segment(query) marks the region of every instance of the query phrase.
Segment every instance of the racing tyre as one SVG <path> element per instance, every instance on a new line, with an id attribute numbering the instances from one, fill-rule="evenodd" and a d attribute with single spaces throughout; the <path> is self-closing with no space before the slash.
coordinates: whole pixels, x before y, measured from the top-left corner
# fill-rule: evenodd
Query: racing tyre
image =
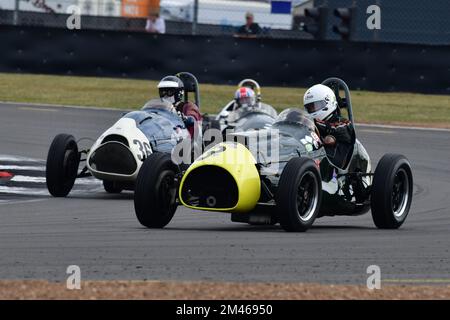
<path id="1" fill-rule="evenodd" d="M 123 190 L 116 181 L 111 181 L 103 180 L 103 185 L 106 192 L 109 193 L 114 194 L 118 194 L 122 192 Z"/>
<path id="2" fill-rule="evenodd" d="M 280 179 L 276 199 L 279 223 L 285 231 L 303 232 L 310 228 L 317 216 L 319 212 L 321 200 L 321 179 L 319 170 L 313 160 L 305 158 L 296 157 L 291 159 L 287 164 L 282 173 Z"/>
<path id="3" fill-rule="evenodd" d="M 76 141 L 72 135 L 64 134 L 59 134 L 54 139 L 50 147 L 47 158 L 46 167 L 46 182 L 48 190 L 53 197 L 64 197 L 68 195 L 74 184 L 77 175 L 80 158 Z"/>
<path id="4" fill-rule="evenodd" d="M 397 229 L 402 225 L 408 215 L 411 204 L 413 192 L 413 180 L 411 167 L 406 157 L 396 154 L 387 154 L 382 157 L 377 166 L 374 175 L 371 194 L 371 209 L 373 220 L 376 226 L 381 229 Z"/>
<path id="5" fill-rule="evenodd" d="M 177 189 L 175 178 L 177 171 L 176 167 L 171 160 L 170 155 L 156 152 L 150 155 L 144 162 L 138 174 L 134 196 L 134 201 L 135 211 L 138 221 L 144 226 L 150 228 L 164 228 L 172 219 L 177 207 L 176 199 Z"/>

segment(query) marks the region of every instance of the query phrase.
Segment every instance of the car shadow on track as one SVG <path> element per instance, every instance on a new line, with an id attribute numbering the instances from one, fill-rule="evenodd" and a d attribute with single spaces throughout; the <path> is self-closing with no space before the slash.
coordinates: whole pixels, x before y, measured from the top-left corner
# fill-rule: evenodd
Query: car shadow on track
<path id="1" fill-rule="evenodd" d="M 212 227 L 174 227 L 168 226 L 161 230 L 174 231 L 192 231 L 199 232 L 197 231 L 210 232 L 279 232 L 286 233 L 279 225 L 271 226 L 241 225 L 243 226 L 234 226 Z M 310 228 L 307 233 L 324 230 L 343 230 L 347 231 L 352 230 L 378 230 L 374 228 L 366 226 L 359 226 L 337 225 L 328 225 L 326 226 L 314 226 Z"/>
<path id="2" fill-rule="evenodd" d="M 87 194 L 78 194 L 70 195 L 66 198 L 68 199 L 89 200 L 127 200 L 129 201 L 134 199 L 134 194 L 130 192 L 117 194 L 113 194 L 98 192 L 99 193 Z"/>

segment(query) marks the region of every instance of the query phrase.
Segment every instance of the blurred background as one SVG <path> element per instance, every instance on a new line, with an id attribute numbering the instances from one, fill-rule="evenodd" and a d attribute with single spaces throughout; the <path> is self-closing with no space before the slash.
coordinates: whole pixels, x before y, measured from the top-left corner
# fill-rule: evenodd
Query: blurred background
<path id="1" fill-rule="evenodd" d="M 0 41 L 2 48 L 0 59 L 0 72 L 28 74 L 48 74 L 156 80 L 183 70 L 194 73 L 201 83 L 233 85 L 245 77 L 254 78 L 265 86 L 288 87 L 307 87 L 332 75 L 344 78 L 353 89 L 386 92 L 407 92 L 450 94 L 450 0 L 421 1 L 401 0 L 224 0 L 0 0 Z M 371 17 L 377 16 L 380 24 L 373 28 Z"/>
<path id="2" fill-rule="evenodd" d="M 450 33 L 448 23 L 450 16 L 450 1 L 446 0 L 421 1 L 401 0 L 285 0 L 279 1 L 259 0 L 93 0 L 0 0 L 0 24 L 64 27 L 71 6 L 77 6 L 82 16 L 83 29 L 120 30 L 145 32 L 149 14 L 159 15 L 158 19 L 163 19 L 165 26 L 163 34 L 192 34 L 214 36 L 224 36 L 235 35 L 241 26 L 246 25 L 246 13 L 253 13 L 253 22 L 259 25 L 257 37 L 305 39 L 367 41 L 424 44 L 450 44 Z M 382 6 L 382 29 L 374 31 L 366 28 L 367 7 L 373 4 Z"/>

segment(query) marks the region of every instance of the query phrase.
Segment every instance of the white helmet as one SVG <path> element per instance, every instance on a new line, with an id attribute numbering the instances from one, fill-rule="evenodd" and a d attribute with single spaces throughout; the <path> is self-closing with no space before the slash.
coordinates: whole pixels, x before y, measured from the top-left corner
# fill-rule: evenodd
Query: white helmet
<path id="1" fill-rule="evenodd" d="M 320 84 L 318 84 L 313 86 L 307 90 L 304 96 L 304 107 L 307 112 L 314 118 L 320 120 L 325 120 L 330 117 L 333 112 L 337 109 L 337 104 L 336 97 L 332 89 L 327 86 Z"/>
<path id="2" fill-rule="evenodd" d="M 182 81 L 178 77 L 174 76 L 166 76 L 159 82 L 158 87 L 160 98 L 169 102 L 175 104 L 179 102 L 183 99 L 184 93 L 184 85 Z"/>

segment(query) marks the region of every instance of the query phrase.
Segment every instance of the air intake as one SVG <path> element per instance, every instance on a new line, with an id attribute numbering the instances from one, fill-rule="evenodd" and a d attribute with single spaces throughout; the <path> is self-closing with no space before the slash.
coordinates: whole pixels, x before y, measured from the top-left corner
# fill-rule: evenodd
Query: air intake
<path id="1" fill-rule="evenodd" d="M 238 188 L 234 179 L 228 171 L 220 167 L 211 165 L 205 165 L 192 170 L 186 178 L 182 186 L 181 195 L 184 202 L 189 206 L 206 208 L 223 209 L 230 209 L 236 207 L 238 200 Z"/>
<path id="2" fill-rule="evenodd" d="M 136 161 L 131 152 L 126 146 L 121 143 L 110 141 L 112 142 L 107 142 L 101 146 L 93 152 L 89 159 L 89 165 L 93 170 L 106 173 L 115 174 L 128 175 L 132 175 L 137 169 L 137 165 Z"/>
<path id="3" fill-rule="evenodd" d="M 123 136 L 115 134 L 112 134 L 107 136 L 103 139 L 102 144 L 103 144 L 107 142 L 119 142 L 129 147 L 129 144 L 127 139 Z"/>

